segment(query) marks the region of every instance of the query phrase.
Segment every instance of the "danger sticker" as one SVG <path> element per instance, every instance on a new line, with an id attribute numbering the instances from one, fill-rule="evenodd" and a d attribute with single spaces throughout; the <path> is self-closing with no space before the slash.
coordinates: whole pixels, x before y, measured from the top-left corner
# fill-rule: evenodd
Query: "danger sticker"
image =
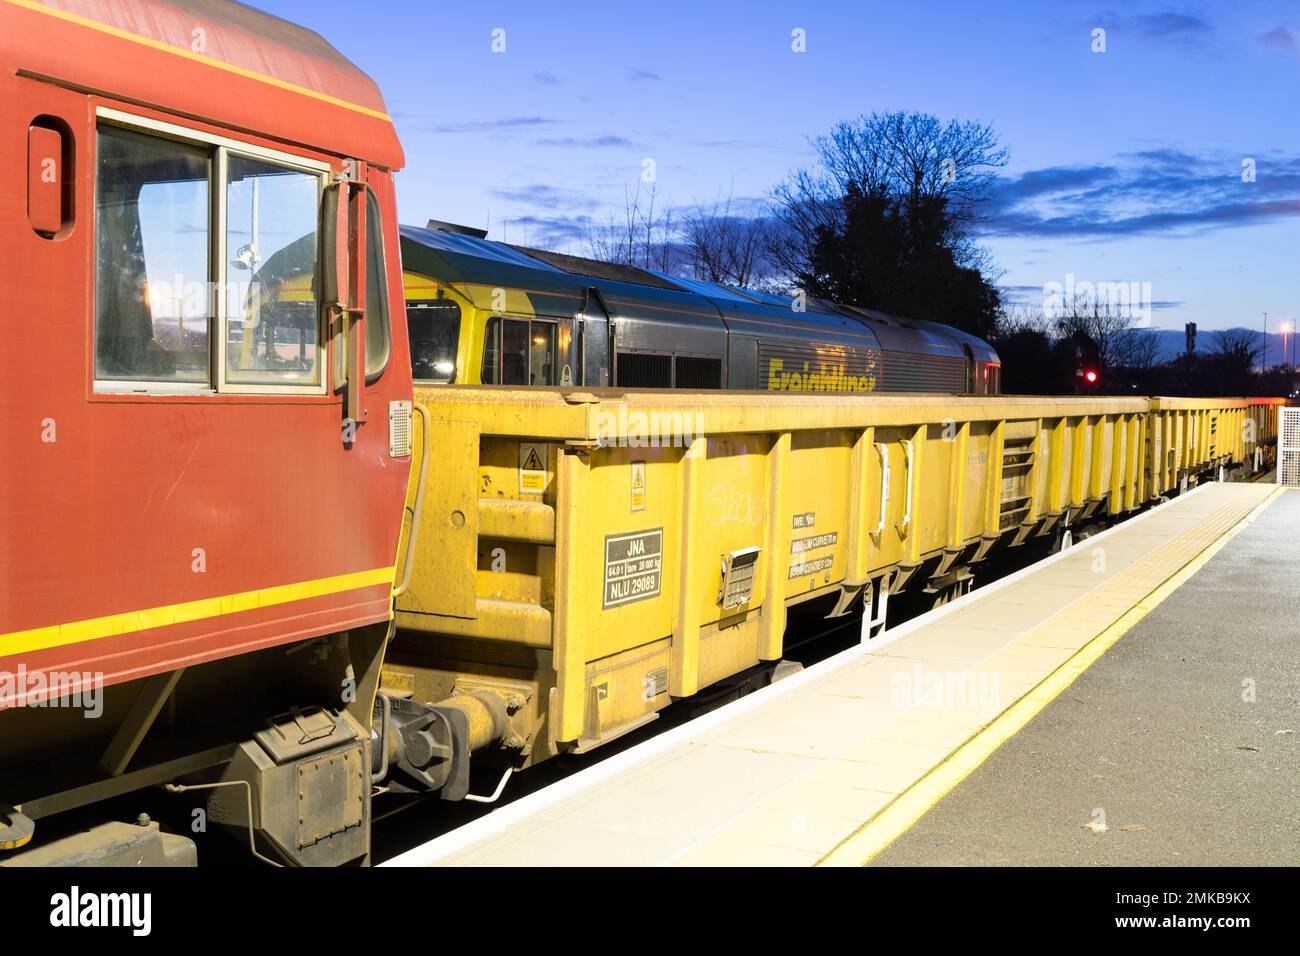
<path id="1" fill-rule="evenodd" d="M 546 463 L 549 457 L 549 446 L 545 444 L 521 443 L 519 451 L 519 491 L 523 494 L 545 494 L 547 481 Z"/>
<path id="2" fill-rule="evenodd" d="M 646 478 L 645 461 L 632 461 L 631 466 L 631 512 L 644 511 L 646 507 Z"/>
<path id="3" fill-rule="evenodd" d="M 658 596 L 661 591 L 662 569 L 662 528 L 633 533 L 606 536 L 603 608 L 606 609 Z"/>

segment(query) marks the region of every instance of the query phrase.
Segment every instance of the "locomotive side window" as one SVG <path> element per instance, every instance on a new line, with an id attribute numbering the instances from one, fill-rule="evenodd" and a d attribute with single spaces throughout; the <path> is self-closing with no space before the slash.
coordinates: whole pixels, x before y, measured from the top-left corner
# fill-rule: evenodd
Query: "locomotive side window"
<path id="1" fill-rule="evenodd" d="M 497 318 L 490 318 L 486 325 L 481 374 L 481 383 L 486 384 L 499 384 L 500 354 L 500 330 L 501 320 Z"/>
<path id="2" fill-rule="evenodd" d="M 320 381 L 319 310 L 315 286 L 318 254 L 317 219 L 319 176 L 232 154 L 228 159 L 226 239 L 230 270 L 226 290 L 226 380 L 233 383 L 252 384 L 286 383 L 315 385 Z"/>
<path id="3" fill-rule="evenodd" d="M 97 391 L 202 391 L 320 394 L 325 390 L 322 304 L 319 299 L 320 207 L 329 164 L 101 107 L 96 164 L 94 371 Z M 370 272 L 368 282 L 368 365 L 382 370 L 388 358 L 389 336 L 381 224 L 376 204 L 371 196 Z"/>
<path id="4" fill-rule="evenodd" d="M 488 322 L 486 328 L 481 381 L 485 384 L 518 385 L 556 385 L 556 324 L 552 322 L 492 317 Z"/>
<path id="5" fill-rule="evenodd" d="M 387 365 L 390 348 L 390 327 L 381 212 L 374 192 L 367 187 L 367 238 L 366 245 L 367 263 L 366 286 L 366 364 L 367 380 L 374 380 Z"/>
<path id="6" fill-rule="evenodd" d="M 446 298 L 429 301 L 408 302 L 407 311 L 408 336 L 411 350 L 413 378 L 418 381 L 450 383 L 455 379 L 455 365 L 461 313 L 457 303 Z"/>
<path id="7" fill-rule="evenodd" d="M 209 183 L 212 165 L 209 150 L 105 126 L 99 130 L 97 163 L 96 196 L 95 366 L 96 378 L 132 381 L 203 383 L 209 382 Z"/>
<path id="8" fill-rule="evenodd" d="M 552 323 L 532 322 L 529 349 L 529 385 L 552 385 L 556 384 L 555 365 L 556 326 Z"/>
<path id="9" fill-rule="evenodd" d="M 501 343 L 501 370 L 500 383 L 504 385 L 528 385 L 529 322 L 507 319 L 502 321 Z"/>

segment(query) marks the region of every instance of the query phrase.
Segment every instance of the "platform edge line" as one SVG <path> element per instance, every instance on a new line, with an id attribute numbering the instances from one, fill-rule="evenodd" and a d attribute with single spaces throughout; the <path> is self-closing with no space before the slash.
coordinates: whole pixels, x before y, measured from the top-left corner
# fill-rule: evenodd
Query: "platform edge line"
<path id="1" fill-rule="evenodd" d="M 1003 744 L 1022 729 L 1137 624 L 1204 567 L 1221 550 L 1287 489 L 1279 487 L 1233 525 L 1048 675 L 1043 680 L 921 778 L 818 860 L 813 866 L 864 866 L 913 826 L 946 795 L 988 759 Z"/>

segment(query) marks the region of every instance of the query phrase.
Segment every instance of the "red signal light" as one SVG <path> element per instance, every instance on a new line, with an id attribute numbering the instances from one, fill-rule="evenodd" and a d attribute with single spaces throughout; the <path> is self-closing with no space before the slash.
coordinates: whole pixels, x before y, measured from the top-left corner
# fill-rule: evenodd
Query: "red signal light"
<path id="1" fill-rule="evenodd" d="M 1090 369 L 1084 372 L 1084 379 L 1090 384 L 1095 384 L 1098 379 L 1098 375 L 1096 371 Z"/>

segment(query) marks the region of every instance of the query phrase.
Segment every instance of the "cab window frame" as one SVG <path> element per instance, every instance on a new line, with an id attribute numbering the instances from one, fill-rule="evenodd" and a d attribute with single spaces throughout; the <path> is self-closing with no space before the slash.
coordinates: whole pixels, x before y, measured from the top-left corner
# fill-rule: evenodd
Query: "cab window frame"
<path id="1" fill-rule="evenodd" d="M 531 383 L 504 383 L 505 344 L 505 322 L 514 322 L 526 326 L 525 342 L 527 350 L 524 356 L 524 375 L 531 376 L 532 357 L 531 346 L 535 344 L 533 325 L 543 325 L 549 328 L 549 346 L 551 379 L 558 379 L 559 355 L 559 332 L 560 320 L 544 317 L 534 317 L 503 314 L 489 316 L 484 326 L 482 361 L 480 365 L 480 383 L 507 387 L 545 387 L 557 385 L 557 380 L 536 385 Z M 485 373 L 489 369 L 488 358 L 495 351 L 495 363 L 491 366 L 494 380 L 489 382 Z"/>
<path id="2" fill-rule="evenodd" d="M 368 183 L 365 188 L 367 207 L 366 220 L 367 226 L 366 249 L 367 262 L 366 285 L 367 297 L 365 318 L 366 326 L 366 385 L 373 384 L 385 373 L 391 359 L 393 338 L 391 318 L 392 310 L 388 286 L 385 228 L 381 205 L 374 189 Z M 370 333 L 375 317 L 372 313 L 371 291 L 378 285 L 378 303 L 382 311 L 382 323 L 375 327 L 383 329 L 383 362 L 372 366 L 373 355 L 371 347 Z M 372 264 L 376 266 L 373 275 L 370 270 Z"/>
<path id="3" fill-rule="evenodd" d="M 179 381 L 162 378 L 118 378 L 98 374 L 100 320 L 98 291 L 93 280 L 93 290 L 90 365 L 92 392 L 97 395 L 181 395 L 326 396 L 330 390 L 326 306 L 319 298 L 322 257 L 321 209 L 331 170 L 329 161 L 278 150 L 198 129 L 101 105 L 95 111 L 95 157 L 93 168 L 95 222 L 93 230 L 92 274 L 96 282 L 105 263 L 100 260 L 99 244 L 100 232 L 99 212 L 100 176 L 98 148 L 100 130 L 109 129 L 207 151 L 208 159 L 206 242 L 208 253 L 207 287 L 208 367 L 205 381 Z M 314 177 L 316 181 L 315 212 L 316 264 L 312 284 L 316 297 L 315 382 L 227 382 L 227 352 L 230 317 L 226 296 L 231 270 L 227 231 L 228 165 L 231 155 Z M 391 351 L 391 333 L 385 361 Z"/>
<path id="4" fill-rule="evenodd" d="M 412 365 L 412 378 L 414 382 L 433 385 L 456 384 L 461 374 L 459 358 L 464 315 L 460 305 L 455 299 L 441 295 L 431 299 L 405 299 L 407 335 Z M 413 324 L 423 318 L 422 313 L 432 314 L 439 312 L 455 313 L 446 318 L 451 335 L 451 369 L 446 378 L 429 378 L 416 374 L 417 345 L 422 338 L 416 335 L 417 326 Z"/>

